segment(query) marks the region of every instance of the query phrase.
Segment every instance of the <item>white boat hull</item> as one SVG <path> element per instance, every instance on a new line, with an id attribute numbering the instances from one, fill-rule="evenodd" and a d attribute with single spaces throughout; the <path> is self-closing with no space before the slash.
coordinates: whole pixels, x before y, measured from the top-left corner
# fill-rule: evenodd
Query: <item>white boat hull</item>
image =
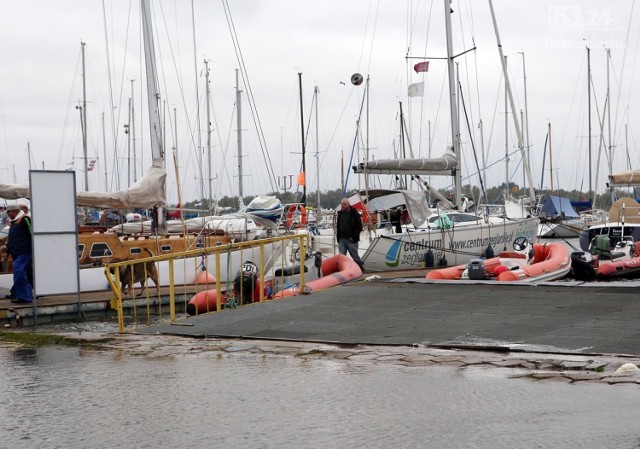
<path id="1" fill-rule="evenodd" d="M 568 220 L 557 223 L 540 223 L 538 229 L 538 237 L 543 238 L 577 238 L 584 227 L 585 229 L 585 223 L 579 219 L 574 220 Z"/>
<path id="2" fill-rule="evenodd" d="M 367 271 L 381 271 L 414 269 L 423 267 L 427 251 L 431 249 L 434 256 L 435 266 L 440 266 L 440 262 L 446 259 L 446 266 L 462 264 L 482 256 L 490 244 L 497 253 L 505 247 L 509 248 L 516 238 L 523 237 L 530 241 L 536 240 L 539 221 L 536 217 L 514 221 L 506 220 L 501 223 L 485 223 L 469 226 L 456 226 L 450 229 L 421 229 L 400 234 L 391 233 L 387 230 L 379 230 L 370 238 L 365 230 L 359 246 L 361 257 Z"/>
<path id="3" fill-rule="evenodd" d="M 259 265 L 260 255 L 260 249 L 256 247 L 231 252 L 229 258 L 229 253 L 223 251 L 220 256 L 220 281 L 225 283 L 234 279 L 244 261 L 251 261 Z M 203 261 L 202 257 L 187 259 L 174 259 L 174 285 L 193 284 L 199 271 L 202 271 Z M 105 275 L 105 267 L 85 267 L 79 270 L 81 292 L 110 290 L 110 286 Z M 264 245 L 265 272 L 269 272 L 275 264 L 280 262 L 280 245 Z M 169 261 L 157 262 L 159 277 L 161 286 L 169 286 Z M 0 288 L 9 289 L 13 286 L 13 273 L 0 274 Z M 215 255 L 208 255 L 206 259 L 204 265 L 209 273 L 216 276 Z M 37 285 L 37 273 L 34 273 L 36 283 Z"/>

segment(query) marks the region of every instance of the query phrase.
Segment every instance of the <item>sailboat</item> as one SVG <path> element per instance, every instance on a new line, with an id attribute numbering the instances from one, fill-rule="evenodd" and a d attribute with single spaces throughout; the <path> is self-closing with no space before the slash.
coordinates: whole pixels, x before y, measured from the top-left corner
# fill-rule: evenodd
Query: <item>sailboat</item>
<path id="1" fill-rule="evenodd" d="M 349 199 L 352 206 L 363 211 L 363 220 L 367 225 L 360 242 L 361 257 L 368 271 L 409 269 L 424 266 L 437 266 L 458 265 L 483 256 L 492 257 L 493 247 L 502 248 L 521 237 L 533 242 L 537 234 L 538 218 L 509 219 L 505 216 L 487 215 L 483 216 L 467 211 L 468 202 L 461 196 L 460 147 L 460 138 L 456 94 L 450 10 L 449 0 L 444 0 L 446 28 L 451 124 L 453 146 L 438 158 L 402 159 L 381 159 L 362 163 L 354 167 L 354 172 L 366 176 L 372 174 L 407 175 L 441 175 L 453 177 L 456 192 L 454 202 L 450 201 L 428 185 L 430 195 L 439 201 L 436 209 L 428 206 L 425 193 L 405 190 L 367 190 L 356 194 Z M 379 220 L 401 207 L 408 221 L 397 229 L 391 226 L 378 227 Z"/>
<path id="2" fill-rule="evenodd" d="M 78 247 L 80 287 L 80 291 L 93 291 L 109 289 L 102 265 L 141 257 L 145 248 L 150 250 L 154 255 L 164 255 L 193 249 L 216 246 L 228 243 L 233 239 L 222 231 L 212 230 L 172 235 L 168 234 L 164 211 L 166 204 L 166 176 L 159 110 L 160 101 L 158 89 L 153 33 L 149 0 L 141 0 L 147 95 L 151 140 L 152 164 L 146 174 L 126 190 L 115 192 L 78 192 L 76 204 L 82 206 L 118 209 L 154 209 L 153 232 L 121 237 L 116 232 L 83 232 L 78 234 Z M 240 253 L 230 252 L 222 254 L 220 259 L 225 268 L 222 281 L 226 281 L 227 274 L 234 276 L 243 262 L 240 258 L 259 260 L 259 248 L 253 249 L 249 248 Z M 194 283 L 197 274 L 195 269 L 199 262 L 180 260 L 176 265 L 175 283 Z M 29 185 L 0 184 L 0 198 L 15 200 L 30 197 Z M 267 245 L 264 249 L 264 258 L 268 270 L 277 258 L 277 249 Z M 160 282 L 166 285 L 169 280 L 169 262 L 159 262 Z M 13 283 L 11 272 L 0 272 L 0 288 L 9 289 Z M 210 260 L 200 261 L 199 266 L 213 266 L 213 255 Z"/>
<path id="3" fill-rule="evenodd" d="M 597 237 L 601 235 L 607 236 L 612 249 L 619 243 L 629 239 L 635 242 L 640 242 L 640 204 L 634 198 L 624 197 L 615 201 L 609 210 L 608 216 L 606 221 L 593 225 L 581 231 L 579 238 L 580 247 L 585 251 L 589 251 Z M 640 170 L 630 170 L 609 175 L 609 187 L 636 187 L 640 186 Z"/>

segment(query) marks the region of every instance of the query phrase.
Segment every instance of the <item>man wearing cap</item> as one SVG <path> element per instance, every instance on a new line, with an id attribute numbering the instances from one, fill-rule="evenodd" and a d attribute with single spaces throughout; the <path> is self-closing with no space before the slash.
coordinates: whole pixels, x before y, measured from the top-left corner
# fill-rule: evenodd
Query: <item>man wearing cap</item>
<path id="1" fill-rule="evenodd" d="M 15 294 L 16 298 L 11 300 L 12 303 L 31 303 L 33 300 L 33 289 L 28 279 L 27 274 L 29 268 L 32 262 L 32 238 L 31 219 L 18 204 L 11 204 L 7 206 L 7 214 L 11 223 L 8 235 L 7 252 L 13 257 L 13 278 Z"/>

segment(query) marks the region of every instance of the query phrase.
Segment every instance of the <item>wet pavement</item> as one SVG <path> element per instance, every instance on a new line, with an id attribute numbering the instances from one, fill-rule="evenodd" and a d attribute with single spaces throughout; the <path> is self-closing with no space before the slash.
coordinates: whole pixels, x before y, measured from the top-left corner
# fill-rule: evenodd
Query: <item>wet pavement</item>
<path id="1" fill-rule="evenodd" d="M 266 339 L 345 344 L 392 345 L 421 345 L 435 347 L 449 347 L 577 354 L 640 355 L 640 304 L 636 287 L 618 287 L 603 283 L 597 286 L 547 285 L 495 285 L 425 284 L 405 280 L 401 282 L 358 283 L 334 288 L 309 295 L 270 301 L 198 316 L 140 329 L 141 333 L 179 335 L 197 337 L 216 337 Z"/>

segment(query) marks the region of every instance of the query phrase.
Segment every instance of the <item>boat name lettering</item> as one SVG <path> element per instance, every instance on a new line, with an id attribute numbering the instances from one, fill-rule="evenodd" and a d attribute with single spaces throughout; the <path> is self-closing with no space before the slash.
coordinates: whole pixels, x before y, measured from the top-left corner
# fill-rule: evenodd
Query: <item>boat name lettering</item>
<path id="1" fill-rule="evenodd" d="M 505 233 L 494 236 L 493 237 L 479 238 L 467 240 L 455 240 L 451 241 L 449 247 L 451 250 L 455 250 L 475 248 L 484 248 L 490 245 L 493 246 L 497 246 L 498 244 L 512 242 L 513 240 L 513 232 L 509 233 Z"/>
<path id="2" fill-rule="evenodd" d="M 420 239 L 422 240 L 410 241 L 404 241 L 403 252 L 408 252 L 425 251 L 423 250 L 442 248 L 443 244 L 442 239 L 438 239 L 430 240 Z"/>

